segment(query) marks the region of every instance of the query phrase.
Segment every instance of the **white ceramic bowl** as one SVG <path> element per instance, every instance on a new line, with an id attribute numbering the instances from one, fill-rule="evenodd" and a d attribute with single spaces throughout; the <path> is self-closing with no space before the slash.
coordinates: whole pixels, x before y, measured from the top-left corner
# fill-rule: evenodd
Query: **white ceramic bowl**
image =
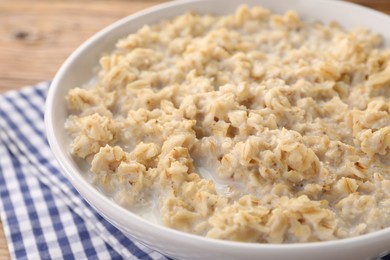
<path id="1" fill-rule="evenodd" d="M 138 240 L 152 248 L 174 258 L 191 259 L 348 259 L 366 259 L 390 249 L 390 228 L 377 232 L 357 237 L 341 240 L 325 242 L 296 244 L 255 244 L 223 241 L 206 238 L 184 233 L 155 224 L 150 223 L 118 205 L 98 191 L 84 179 L 81 166 L 72 158 L 69 152 L 69 139 L 64 130 L 64 123 L 67 116 L 67 112 L 64 97 L 70 88 L 81 85 L 89 81 L 102 53 L 110 52 L 118 39 L 138 29 L 144 25 L 158 22 L 162 19 L 176 16 L 190 10 L 194 10 L 201 13 L 211 12 L 217 14 L 225 14 L 232 13 L 239 4 L 246 3 L 251 6 L 256 5 L 261 5 L 276 12 L 283 12 L 289 9 L 295 10 L 307 21 L 319 20 L 325 22 L 336 20 L 347 28 L 363 26 L 383 35 L 388 48 L 390 41 L 390 16 L 359 6 L 340 1 L 320 0 L 247 0 L 243 1 L 229 0 L 188 0 L 171 2 L 145 10 L 125 18 L 104 29 L 86 42 L 69 57 L 58 72 L 53 81 L 47 98 L 45 119 L 48 139 L 53 152 L 60 164 L 64 173 L 78 191 L 100 214 L 129 237 Z"/>

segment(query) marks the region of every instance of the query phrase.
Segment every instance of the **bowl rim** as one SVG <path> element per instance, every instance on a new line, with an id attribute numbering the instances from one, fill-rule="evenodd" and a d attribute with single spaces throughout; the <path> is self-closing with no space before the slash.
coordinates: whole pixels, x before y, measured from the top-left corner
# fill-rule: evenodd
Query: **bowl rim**
<path id="1" fill-rule="evenodd" d="M 198 2 L 206 2 L 211 0 L 182 0 L 163 3 L 145 9 L 125 17 L 109 25 L 92 36 L 79 46 L 64 62 L 56 74 L 50 86 L 45 104 L 45 111 L 44 115 L 46 135 L 51 149 L 64 174 L 80 194 L 82 190 L 96 197 L 105 204 L 110 206 L 117 216 L 122 215 L 130 219 L 133 225 L 144 225 L 151 226 L 155 232 L 159 232 L 166 237 L 174 236 L 177 239 L 189 239 L 195 242 L 223 248 L 227 247 L 251 250 L 275 250 L 294 249 L 298 250 L 312 248 L 320 248 L 322 249 L 340 247 L 349 244 L 362 244 L 366 241 L 388 239 L 390 234 L 390 227 L 377 231 L 353 237 L 327 241 L 279 244 L 269 243 L 252 243 L 223 240 L 210 238 L 180 231 L 155 223 L 146 220 L 127 209 L 116 203 L 101 192 L 85 179 L 80 172 L 76 171 L 61 150 L 56 134 L 53 130 L 54 118 L 53 109 L 55 106 L 56 93 L 63 78 L 65 73 L 80 54 L 88 50 L 91 45 L 103 37 L 119 27 L 132 21 L 142 16 L 151 15 L 155 12 L 160 12 L 166 9 Z M 354 3 L 335 0 L 331 1 L 327 0 L 311 0 L 319 3 L 324 2 L 330 3 L 336 6 L 346 5 L 350 8 L 357 10 L 363 11 L 371 15 L 379 16 L 390 21 L 390 16 L 383 13 Z M 102 213 L 82 195 L 83 199 L 85 200 L 100 214 Z M 244 0 L 241 4 L 245 4 Z"/>

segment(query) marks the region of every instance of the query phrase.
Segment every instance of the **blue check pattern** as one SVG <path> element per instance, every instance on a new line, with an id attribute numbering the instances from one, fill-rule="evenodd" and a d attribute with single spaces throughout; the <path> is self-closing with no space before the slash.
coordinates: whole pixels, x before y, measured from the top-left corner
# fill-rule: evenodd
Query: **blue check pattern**
<path id="1" fill-rule="evenodd" d="M 46 82 L 36 86 L 9 92 L 0 97 L 0 214 L 10 253 L 12 259 L 168 259 L 162 255 L 127 237 L 104 219 L 82 199 L 78 193 L 61 173 L 58 165 L 51 152 L 46 138 L 44 126 L 44 105 L 46 96 L 50 83 Z"/>

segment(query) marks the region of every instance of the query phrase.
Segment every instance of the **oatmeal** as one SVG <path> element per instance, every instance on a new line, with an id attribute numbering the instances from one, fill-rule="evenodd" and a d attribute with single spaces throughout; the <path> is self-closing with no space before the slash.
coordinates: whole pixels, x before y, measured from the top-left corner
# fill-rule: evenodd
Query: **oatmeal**
<path id="1" fill-rule="evenodd" d="M 72 139 L 70 146 L 71 153 L 90 164 L 92 182 L 117 202 L 135 212 L 151 209 L 161 224 L 183 231 L 218 239 L 262 243 L 286 243 L 324 241 L 359 235 L 390 227 L 390 50 L 379 50 L 382 38 L 362 28 L 346 31 L 336 23 L 325 24 L 304 22 L 292 10 L 280 16 L 260 7 L 240 6 L 233 15 L 224 16 L 202 15 L 190 12 L 158 24 L 146 26 L 118 42 L 115 51 L 102 57 L 95 82 L 85 87 L 71 89 L 66 98 L 70 114 L 65 126 Z"/>

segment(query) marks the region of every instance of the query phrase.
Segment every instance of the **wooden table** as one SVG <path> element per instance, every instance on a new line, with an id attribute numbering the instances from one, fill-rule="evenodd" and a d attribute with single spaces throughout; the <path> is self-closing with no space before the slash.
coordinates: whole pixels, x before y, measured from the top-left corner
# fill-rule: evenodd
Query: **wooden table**
<path id="1" fill-rule="evenodd" d="M 84 41 L 102 28 L 119 19 L 144 8 L 163 2 L 165 0 L 134 0 L 122 1 L 102 0 L 98 1 L 36 0 L 0 0 L 0 93 L 53 78 L 54 74 L 67 56 Z M 390 14 L 390 0 L 349 0 L 355 2 Z M 9 255 L 3 229 L 0 221 L 0 259 L 9 259 Z"/>

